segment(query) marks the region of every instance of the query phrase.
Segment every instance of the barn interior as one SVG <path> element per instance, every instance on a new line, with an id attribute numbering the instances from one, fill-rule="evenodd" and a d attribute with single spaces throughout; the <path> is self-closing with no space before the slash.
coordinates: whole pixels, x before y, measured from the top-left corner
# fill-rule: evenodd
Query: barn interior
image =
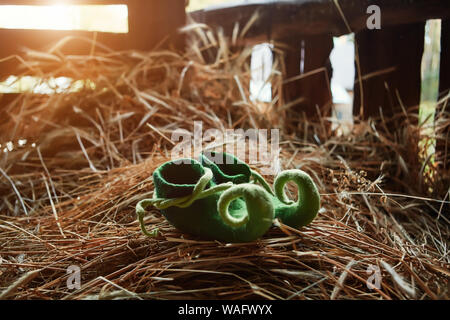
<path id="1" fill-rule="evenodd" d="M 154 0 L 0 0 L 0 299 L 95 299 L 224 299 L 311 300 L 356 299 L 361 300 L 448 299 L 450 270 L 450 138 L 450 5 L 444 0 L 292 0 L 288 1 Z M 250 160 L 251 148 L 234 140 L 212 141 L 202 136 L 207 130 L 265 130 L 271 133 L 266 141 L 270 146 L 277 134 L 277 151 L 268 163 L 259 158 L 250 164 L 271 186 L 280 170 L 299 169 L 311 176 L 320 193 L 320 209 L 312 223 L 296 229 L 277 219 L 263 236 L 252 242 L 232 243 L 207 239 L 177 230 L 156 208 L 149 208 L 144 222 L 148 229 L 160 230 L 153 238 L 143 234 L 135 211 L 139 201 L 154 196 L 153 172 L 162 164 L 173 159 L 174 133 L 181 130 L 194 138 L 200 123 L 202 140 L 199 146 L 189 145 L 193 159 L 204 149 L 243 154 Z M 80 272 L 80 286 L 71 286 L 69 269 L 75 266 Z M 297 185 L 288 182 L 286 189 L 289 198 L 297 200 Z"/>

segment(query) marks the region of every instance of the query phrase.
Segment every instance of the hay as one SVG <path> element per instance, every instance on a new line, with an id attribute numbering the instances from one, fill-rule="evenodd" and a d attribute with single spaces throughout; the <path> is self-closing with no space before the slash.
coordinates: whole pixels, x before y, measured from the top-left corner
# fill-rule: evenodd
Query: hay
<path id="1" fill-rule="evenodd" d="M 97 48 L 94 56 L 63 56 L 56 45 L 49 53 L 24 56 L 27 74 L 43 75 L 47 78 L 64 74 L 77 80 L 88 79 L 96 86 L 87 85 L 81 92 L 50 95 L 21 94 L 0 110 L 0 143 L 14 142 L 14 150 L 2 153 L 0 187 L 0 294 L 13 299 L 231 299 L 449 299 L 448 280 L 449 276 L 448 155 L 444 154 L 434 162 L 434 174 L 425 180 L 417 142 L 424 138 L 411 109 L 390 119 L 357 120 L 351 136 L 338 137 L 332 132 L 327 110 L 319 110 L 317 119 L 307 119 L 291 108 L 285 108 L 281 92 L 281 76 L 275 61 L 272 79 L 275 100 L 267 105 L 249 100 L 248 84 L 250 80 L 248 61 L 250 48 L 236 48 L 204 25 L 194 25 L 183 30 L 191 35 L 189 49 L 184 55 L 168 51 L 146 53 L 134 52 L 113 52 Z M 181 128 L 193 131 L 193 121 L 202 121 L 204 128 L 280 128 L 282 132 L 282 168 L 300 168 L 311 174 L 322 193 L 322 207 L 317 218 L 310 226 L 297 230 L 276 222 L 273 228 L 259 241 L 247 244 L 228 244 L 201 240 L 179 232 L 168 224 L 156 209 L 148 215 L 147 224 L 160 228 L 162 234 L 151 240 L 141 234 L 134 211 L 135 203 L 153 193 L 151 174 L 158 165 L 170 158 L 172 129 Z M 72 264 L 81 267 L 81 290 L 69 290 L 66 285 L 67 269 Z M 445 110 L 439 114 L 438 140 L 448 134 L 449 116 Z M 379 270 L 382 287 L 369 289 L 367 283 L 372 274 L 371 270 Z M 27 145 L 17 146 L 18 139 L 27 139 Z"/>

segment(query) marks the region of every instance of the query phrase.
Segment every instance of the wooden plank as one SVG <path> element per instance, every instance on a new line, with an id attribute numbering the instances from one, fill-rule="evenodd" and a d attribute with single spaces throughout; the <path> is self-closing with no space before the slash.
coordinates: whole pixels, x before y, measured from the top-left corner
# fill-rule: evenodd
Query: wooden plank
<path id="1" fill-rule="evenodd" d="M 442 189 L 445 193 L 445 186 L 449 187 L 450 183 L 449 179 L 450 177 L 450 122 L 439 121 L 437 124 L 436 141 L 436 162 L 438 165 L 438 175 L 442 177 L 447 177 L 447 180 L 442 181 L 443 184 Z M 450 19 L 442 20 L 441 37 L 441 53 L 440 76 L 440 97 L 443 98 L 450 93 Z M 436 114 L 443 112 L 445 107 L 445 111 L 447 115 L 447 121 L 450 114 L 450 101 L 446 100 L 442 105 L 438 106 Z M 442 212 L 449 212 L 450 205 L 447 204 L 444 208 Z M 445 198 L 443 194 L 441 198 Z"/>
<path id="2" fill-rule="evenodd" d="M 164 48 L 172 46 L 176 49 L 182 49 L 184 45 L 184 41 L 182 37 L 177 34 L 177 30 L 186 24 L 185 0 L 144 0 L 128 0 L 130 36 L 126 47 L 141 50 L 149 50 L 153 49 L 163 41 L 165 40 Z"/>
<path id="3" fill-rule="evenodd" d="M 22 54 L 25 48 L 45 51 L 51 48 L 57 41 L 70 36 L 80 39 L 75 39 L 70 41 L 62 48 L 61 52 L 65 54 L 74 54 L 85 55 L 90 53 L 92 44 L 88 39 L 93 39 L 94 34 L 90 32 L 78 31 L 58 31 L 50 30 L 46 31 L 26 30 L 10 30 L 0 29 L 0 39 L 5 45 L 0 46 L 0 59 Z M 107 46 L 112 49 L 120 49 L 127 40 L 127 34 L 118 34 L 98 33 L 97 41 Z M 26 71 L 16 58 L 11 58 L 0 63 L 0 79 L 19 72 Z M 80 40 L 82 37 L 87 40 Z"/>
<path id="4" fill-rule="evenodd" d="M 248 38 L 258 38 L 265 37 L 269 32 L 271 38 L 285 37 L 289 34 L 308 35 L 326 34 L 335 36 L 346 35 L 348 31 L 339 13 L 333 0 L 303 0 L 283 1 L 272 0 L 228 5 L 201 10 L 190 13 L 194 20 L 205 23 L 211 26 L 222 27 L 227 35 L 231 35 L 236 21 L 243 27 L 257 11 L 259 18 L 245 36 Z M 413 23 L 435 18 L 450 18 L 450 2 L 441 0 L 339 0 L 340 5 L 350 25 L 352 31 L 356 32 L 366 29 L 366 23 L 369 16 L 366 12 L 369 5 L 378 5 L 381 9 L 382 28 L 396 25 Z"/>
<path id="5" fill-rule="evenodd" d="M 331 66 L 329 58 L 333 45 L 332 37 L 328 36 L 300 37 L 295 36 L 288 39 L 281 40 L 277 40 L 276 43 L 283 43 L 289 47 L 284 50 L 284 63 L 285 67 L 284 76 L 286 82 L 283 87 L 284 102 L 287 104 L 300 101 L 288 109 L 287 118 L 299 118 L 289 115 L 291 113 L 299 113 L 304 112 L 309 117 L 318 115 L 316 105 L 321 111 L 325 107 L 331 105 L 332 100 L 329 83 L 331 78 Z M 297 80 L 290 81 L 297 78 Z"/>
<path id="6" fill-rule="evenodd" d="M 442 20 L 441 29 L 441 53 L 440 76 L 440 93 L 441 97 L 442 97 L 449 93 L 450 89 L 450 19 L 445 19 L 447 20 Z"/>
<path id="7" fill-rule="evenodd" d="M 364 102 L 363 118 L 380 115 L 380 107 L 386 119 L 402 110 L 397 95 L 397 90 L 403 104 L 406 108 L 419 105 L 421 89 L 421 66 L 424 44 L 424 29 L 425 23 L 416 23 L 377 30 L 368 30 L 357 33 L 355 38 L 359 49 L 359 56 L 363 81 L 363 90 Z M 354 111 L 355 115 L 360 115 L 360 91 L 358 81 L 355 85 Z"/>

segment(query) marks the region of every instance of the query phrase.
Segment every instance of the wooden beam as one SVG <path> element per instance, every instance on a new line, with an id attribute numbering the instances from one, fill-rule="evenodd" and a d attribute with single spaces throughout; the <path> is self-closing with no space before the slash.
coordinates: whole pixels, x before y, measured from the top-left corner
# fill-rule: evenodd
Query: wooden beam
<path id="1" fill-rule="evenodd" d="M 325 34 L 336 36 L 347 34 L 348 30 L 339 13 L 333 0 L 297 0 L 285 1 L 267 0 L 265 1 L 254 1 L 237 5 L 233 4 L 196 11 L 189 14 L 198 22 L 202 22 L 215 27 L 222 27 L 227 35 L 231 35 L 236 21 L 243 28 L 253 15 L 258 12 L 259 18 L 245 36 L 250 39 L 265 36 L 272 38 L 286 37 L 290 34 L 305 35 L 312 35 Z M 448 1 L 438 0 L 339 0 L 340 5 L 346 17 L 353 32 L 357 32 L 366 29 L 366 23 L 369 16 L 366 12 L 369 5 L 378 5 L 381 9 L 381 18 L 382 28 L 397 25 L 419 22 L 434 18 L 450 18 L 450 6 Z"/>
<path id="2" fill-rule="evenodd" d="M 128 0 L 129 16 L 129 28 L 130 26 L 129 40 L 125 47 L 132 49 L 144 50 L 148 51 L 158 46 L 165 48 L 171 46 L 176 49 L 182 49 L 184 45 L 183 38 L 177 34 L 178 29 L 185 25 L 186 21 L 185 4 L 185 0 L 144 0 Z"/>
<path id="3" fill-rule="evenodd" d="M 56 42 L 66 37 L 74 37 L 74 39 L 65 44 L 60 51 L 65 54 L 86 55 L 90 53 L 93 43 L 88 40 L 93 39 L 94 33 L 82 31 L 61 31 L 49 30 L 45 31 L 29 30 L 12 30 L 0 29 L 0 39 L 3 44 L 0 48 L 0 60 L 10 58 L 0 63 L 0 79 L 19 72 L 27 72 L 26 67 L 20 63 L 18 59 L 13 56 L 22 55 L 25 49 L 41 50 L 46 51 L 52 47 Z M 124 34 L 97 33 L 97 42 L 102 44 L 112 49 L 120 49 L 127 40 L 128 35 Z"/>

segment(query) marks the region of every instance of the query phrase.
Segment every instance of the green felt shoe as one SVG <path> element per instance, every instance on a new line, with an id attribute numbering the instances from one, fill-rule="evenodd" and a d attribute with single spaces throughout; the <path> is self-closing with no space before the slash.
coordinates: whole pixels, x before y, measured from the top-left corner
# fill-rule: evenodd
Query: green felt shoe
<path id="1" fill-rule="evenodd" d="M 250 183 L 252 178 L 257 182 L 261 183 L 264 189 L 271 194 L 271 200 L 275 209 L 275 217 L 280 219 L 283 223 L 294 228 L 305 226 L 312 222 L 316 216 L 320 207 L 320 196 L 317 188 L 310 176 L 302 170 L 287 170 L 280 173 L 276 178 L 274 184 L 274 193 L 263 178 L 256 172 L 252 170 L 246 163 L 227 153 L 210 152 L 206 152 L 200 155 L 200 162 L 203 166 L 211 169 L 214 175 L 213 180 L 219 183 L 231 182 L 235 184 L 246 183 Z M 295 182 L 298 188 L 298 198 L 297 203 L 288 199 L 284 192 L 285 184 L 291 181 Z"/>
<path id="2" fill-rule="evenodd" d="M 156 236 L 157 230 L 150 232 L 145 229 L 144 221 L 145 209 L 150 206 L 158 208 L 169 222 L 180 231 L 205 238 L 227 242 L 251 242 L 261 237 L 271 227 L 274 217 L 274 210 L 270 195 L 262 187 L 239 180 L 239 184 L 235 185 L 231 182 L 223 183 L 213 179 L 213 172 L 208 168 L 202 166 L 198 161 L 190 159 L 182 159 L 165 163 L 156 169 L 153 175 L 155 190 L 153 199 L 147 199 L 138 203 L 136 210 L 141 226 L 142 232 L 148 236 Z"/>

